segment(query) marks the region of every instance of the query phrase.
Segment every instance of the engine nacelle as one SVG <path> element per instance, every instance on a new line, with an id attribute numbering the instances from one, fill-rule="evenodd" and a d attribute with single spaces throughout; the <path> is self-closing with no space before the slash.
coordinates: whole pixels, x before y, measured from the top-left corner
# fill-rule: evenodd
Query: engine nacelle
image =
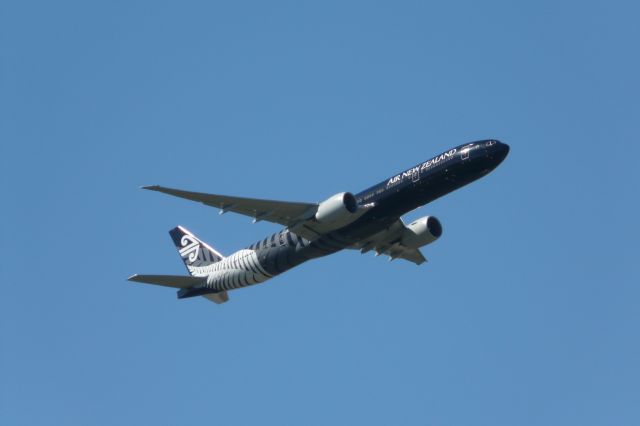
<path id="1" fill-rule="evenodd" d="M 402 245 L 414 249 L 418 248 L 431 243 L 438 239 L 442 234 L 442 226 L 439 220 L 433 216 L 427 216 L 419 219 L 406 226 L 406 227 L 401 238 Z"/>
<path id="2" fill-rule="evenodd" d="M 314 218 L 319 222 L 325 224 L 336 224 L 336 225 L 350 222 L 354 214 L 358 209 L 357 201 L 352 193 L 348 192 L 343 192 L 335 195 L 320 203 Z"/>

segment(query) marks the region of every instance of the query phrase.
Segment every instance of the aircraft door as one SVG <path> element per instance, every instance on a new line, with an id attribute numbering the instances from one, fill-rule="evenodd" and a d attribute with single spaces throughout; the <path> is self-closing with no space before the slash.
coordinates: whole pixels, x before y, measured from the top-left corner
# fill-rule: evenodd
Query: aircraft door
<path id="1" fill-rule="evenodd" d="M 461 150 L 461 159 L 463 160 L 467 160 L 469 159 L 470 145 L 465 147 Z"/>
<path id="2" fill-rule="evenodd" d="M 421 169 L 417 168 L 413 171 L 412 176 L 412 182 L 416 183 L 417 182 L 419 181 L 420 177 L 420 170 Z"/>

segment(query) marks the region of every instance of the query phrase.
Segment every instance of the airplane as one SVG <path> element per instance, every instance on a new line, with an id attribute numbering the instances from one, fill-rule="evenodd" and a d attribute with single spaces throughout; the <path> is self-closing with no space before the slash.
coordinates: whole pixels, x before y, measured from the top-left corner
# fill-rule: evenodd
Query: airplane
<path id="1" fill-rule="evenodd" d="M 288 202 L 191 192 L 154 185 L 142 188 L 198 202 L 220 209 L 220 213 L 233 212 L 252 217 L 254 222 L 267 221 L 285 225 L 282 230 L 226 257 L 182 226 L 173 229 L 169 232 L 190 276 L 162 275 L 133 275 L 127 279 L 131 281 L 177 288 L 178 299 L 202 296 L 216 303 L 223 303 L 229 300 L 228 291 L 261 283 L 309 260 L 332 254 L 344 249 L 351 249 L 388 255 L 390 260 L 403 259 L 419 265 L 427 261 L 419 248 L 432 243 L 442 236 L 443 227 L 435 216 L 425 216 L 406 225 L 400 217 L 405 214 L 486 175 L 497 167 L 506 158 L 510 147 L 496 139 L 472 142 L 455 147 L 354 195 L 349 192 L 340 192 L 319 203 Z"/>

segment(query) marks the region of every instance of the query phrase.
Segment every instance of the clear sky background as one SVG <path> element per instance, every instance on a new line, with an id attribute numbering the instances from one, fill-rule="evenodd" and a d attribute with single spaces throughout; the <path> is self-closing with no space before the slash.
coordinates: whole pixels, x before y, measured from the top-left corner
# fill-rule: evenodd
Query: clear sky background
<path id="1" fill-rule="evenodd" d="M 0 425 L 253 425 L 640 425 L 640 291 L 638 287 L 640 83 L 640 10 L 634 1 L 438 2 L 162 2 L 11 1 L 0 3 L 0 172 L 2 235 L 0 242 Z M 270 223 L 251 225 L 249 219 L 137 188 L 148 183 L 240 196 L 316 202 L 342 191 L 359 191 L 460 143 L 494 137 L 511 145 L 509 158 L 490 175 L 407 216 L 412 219 L 432 213 L 444 223 L 444 237 L 423 251 L 431 262 L 422 266 L 347 251 L 308 263 L 259 286 L 232 292 L 230 304 L 218 306 L 202 298 L 177 301 L 173 290 L 124 281 L 131 273 L 185 273 L 166 231 L 180 223 L 227 255 L 279 229 Z"/>

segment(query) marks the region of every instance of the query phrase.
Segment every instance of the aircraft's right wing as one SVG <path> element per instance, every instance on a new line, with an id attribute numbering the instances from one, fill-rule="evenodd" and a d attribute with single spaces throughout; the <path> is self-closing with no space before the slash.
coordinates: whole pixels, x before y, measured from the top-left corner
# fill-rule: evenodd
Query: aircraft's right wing
<path id="1" fill-rule="evenodd" d="M 253 218 L 255 222 L 263 220 L 277 223 L 287 226 L 292 226 L 298 223 L 313 217 L 318 207 L 316 203 L 289 202 L 248 198 L 195 192 L 181 190 L 154 185 L 142 187 L 146 189 L 161 192 L 178 197 L 200 202 L 206 205 L 220 209 L 222 213 L 229 211 L 245 215 Z"/>
<path id="2" fill-rule="evenodd" d="M 419 249 L 410 248 L 403 245 L 400 240 L 403 231 L 405 226 L 400 218 L 383 231 L 365 240 L 360 242 L 349 248 L 355 249 L 359 249 L 363 254 L 373 250 L 377 255 L 384 254 L 388 256 L 391 261 L 398 258 L 407 260 L 418 265 L 428 261 Z"/>

